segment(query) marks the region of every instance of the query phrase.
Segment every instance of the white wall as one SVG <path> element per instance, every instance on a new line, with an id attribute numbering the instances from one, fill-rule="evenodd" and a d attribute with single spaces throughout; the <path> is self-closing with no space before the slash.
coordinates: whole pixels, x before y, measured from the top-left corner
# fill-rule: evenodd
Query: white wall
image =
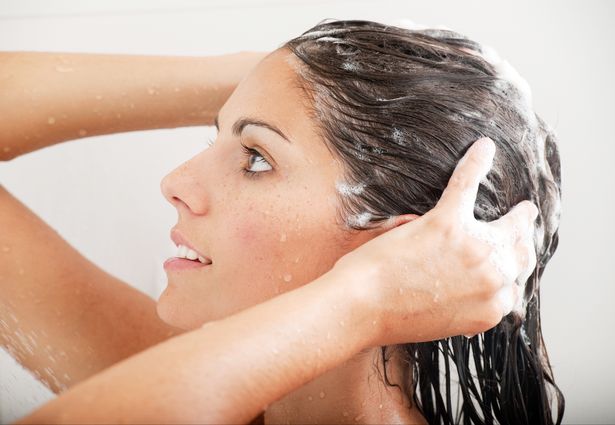
<path id="1" fill-rule="evenodd" d="M 559 133 L 563 175 L 563 213 L 558 250 L 545 273 L 542 284 L 542 323 L 557 382 L 567 397 L 566 423 L 615 423 L 612 354 L 615 350 L 613 339 L 615 274 L 612 268 L 614 229 L 612 221 L 615 146 L 611 130 L 615 97 L 613 47 L 615 31 L 612 21 L 615 7 L 610 1 L 514 2 L 514 6 L 484 1 L 270 1 L 109 0 L 102 2 L 0 0 L 0 50 L 25 50 L 147 54 L 202 55 L 243 50 L 271 50 L 325 18 L 358 18 L 390 22 L 403 17 L 429 26 L 444 25 L 494 47 L 520 71 L 533 89 L 535 110 Z M 176 213 L 159 192 L 159 180 L 177 165 L 203 148 L 209 128 L 193 128 L 126 133 L 61 144 L 0 165 L 0 182 L 95 263 L 158 299 L 166 279 L 161 262 L 173 252 L 167 234 L 176 221 Z M 0 422 L 6 423 L 19 418 L 51 398 L 52 394 L 0 349 Z"/>

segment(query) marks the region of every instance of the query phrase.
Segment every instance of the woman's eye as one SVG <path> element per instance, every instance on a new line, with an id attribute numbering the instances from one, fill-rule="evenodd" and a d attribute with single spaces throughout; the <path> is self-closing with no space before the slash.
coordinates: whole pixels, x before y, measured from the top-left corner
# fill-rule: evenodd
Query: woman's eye
<path id="1" fill-rule="evenodd" d="M 273 169 L 267 161 L 259 152 L 254 149 L 246 147 L 242 144 L 243 149 L 244 153 L 248 159 L 248 168 L 243 170 L 245 174 L 254 175 L 254 174 L 269 171 Z"/>

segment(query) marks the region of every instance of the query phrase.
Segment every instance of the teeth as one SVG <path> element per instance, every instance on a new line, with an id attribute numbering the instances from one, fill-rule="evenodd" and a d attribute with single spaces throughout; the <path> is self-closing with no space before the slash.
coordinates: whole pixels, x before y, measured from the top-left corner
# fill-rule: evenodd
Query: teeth
<path id="1" fill-rule="evenodd" d="M 188 249 L 186 256 L 186 258 L 190 259 L 191 260 L 196 260 L 198 257 L 198 255 L 194 250 Z"/>
<path id="2" fill-rule="evenodd" d="M 197 259 L 202 263 L 207 264 L 211 263 L 202 256 L 199 256 L 197 252 L 183 245 L 179 245 L 176 257 L 181 258 L 186 258 L 190 260 L 197 260 Z"/>

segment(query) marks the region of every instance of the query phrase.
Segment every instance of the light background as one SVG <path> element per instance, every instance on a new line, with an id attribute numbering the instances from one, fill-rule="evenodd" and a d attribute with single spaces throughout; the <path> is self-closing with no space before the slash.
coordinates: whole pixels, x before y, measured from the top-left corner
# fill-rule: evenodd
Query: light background
<path id="1" fill-rule="evenodd" d="M 565 423 L 615 423 L 615 416 L 612 361 L 615 285 L 613 266 L 613 195 L 615 148 L 612 134 L 615 67 L 613 53 L 615 7 L 608 1 L 527 2 L 447 1 L 268 1 L 110 0 L 104 1 L 0 1 L 0 50 L 16 50 L 185 55 L 204 55 L 247 50 L 271 50 L 326 18 L 375 20 L 392 24 L 401 17 L 429 26 L 443 25 L 493 47 L 524 76 L 532 88 L 535 109 L 559 134 L 563 179 L 563 209 L 559 247 L 542 279 L 542 325 L 555 377 L 566 396 Z M 169 171 L 204 148 L 210 128 L 194 127 L 100 136 L 58 145 L 0 164 L 0 183 L 49 223 L 71 244 L 100 266 L 157 299 L 166 281 L 161 262 L 174 252 L 167 234 L 176 221 L 176 211 L 162 198 L 158 182 Z M 0 422 L 8 423 L 24 415 L 55 396 L 0 349 Z"/>

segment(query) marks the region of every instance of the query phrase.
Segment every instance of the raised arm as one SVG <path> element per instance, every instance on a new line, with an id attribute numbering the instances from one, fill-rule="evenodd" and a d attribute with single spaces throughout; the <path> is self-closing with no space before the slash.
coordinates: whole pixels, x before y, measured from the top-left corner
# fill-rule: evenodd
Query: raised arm
<path id="1" fill-rule="evenodd" d="M 35 52 L 0 52 L 0 160 L 9 160 L 23 154 L 61 142 L 96 135 L 150 129 L 213 124 L 213 118 L 239 82 L 266 53 L 246 52 L 219 56 L 197 57 Z"/>
<path id="2" fill-rule="evenodd" d="M 393 228 L 342 257 L 331 270 L 313 282 L 224 319 L 206 324 L 201 328 L 170 339 L 117 364 L 72 388 L 18 423 L 235 423 L 248 422 L 274 401 L 347 360 L 364 348 L 381 345 L 437 339 L 449 336 L 482 332 L 496 325 L 510 311 L 515 300 L 513 281 L 534 265 L 527 254 L 536 208 L 526 201 L 495 223 L 481 223 L 470 218 L 479 182 L 489 168 L 493 155 L 492 149 L 484 142 L 473 146 L 456 171 L 440 203 L 423 217 L 401 216 L 391 222 Z M 509 262 L 508 275 L 502 275 L 497 264 L 501 261 Z M 500 245 L 502 249 L 495 251 L 492 244 Z M 435 294 L 440 294 L 439 302 L 434 302 Z"/>

